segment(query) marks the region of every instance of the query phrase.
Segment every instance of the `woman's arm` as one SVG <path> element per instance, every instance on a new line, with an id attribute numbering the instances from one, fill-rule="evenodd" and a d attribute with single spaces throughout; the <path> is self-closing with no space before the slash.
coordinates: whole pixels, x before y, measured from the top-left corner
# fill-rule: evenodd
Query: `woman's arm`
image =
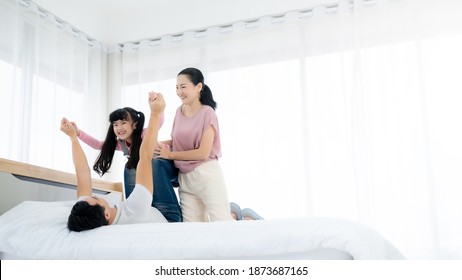
<path id="1" fill-rule="evenodd" d="M 206 129 L 202 135 L 201 141 L 198 149 L 191 150 L 185 151 L 174 151 L 176 152 L 170 151 L 169 147 L 165 145 L 161 145 L 159 152 L 160 156 L 159 157 L 168 159 L 173 160 L 204 160 L 209 157 L 211 152 L 215 134 L 215 130 L 212 125 Z"/>
<path id="2" fill-rule="evenodd" d="M 159 142 L 160 144 L 167 145 L 171 147 L 173 142 L 171 139 L 169 140 L 164 140 Z"/>

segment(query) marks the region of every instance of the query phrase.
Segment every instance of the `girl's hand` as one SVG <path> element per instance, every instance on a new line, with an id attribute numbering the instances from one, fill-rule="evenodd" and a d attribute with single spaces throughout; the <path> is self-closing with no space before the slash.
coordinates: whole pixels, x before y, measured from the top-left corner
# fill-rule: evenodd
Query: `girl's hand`
<path id="1" fill-rule="evenodd" d="M 72 123 L 73 122 L 71 122 L 65 118 L 64 117 L 61 121 L 61 125 L 60 130 L 70 137 L 75 137 L 77 136 L 77 132 L 76 129 Z"/>
<path id="2" fill-rule="evenodd" d="M 77 134 L 78 138 L 80 135 L 80 129 L 78 129 L 78 127 L 76 123 L 72 121 L 71 120 L 71 124 L 75 127 Z"/>

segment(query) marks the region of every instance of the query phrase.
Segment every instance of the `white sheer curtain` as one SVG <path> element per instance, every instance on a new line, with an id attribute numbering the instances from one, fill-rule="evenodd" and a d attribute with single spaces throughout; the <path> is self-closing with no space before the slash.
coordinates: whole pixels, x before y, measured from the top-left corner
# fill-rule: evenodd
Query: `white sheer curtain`
<path id="1" fill-rule="evenodd" d="M 121 95 L 109 101 L 110 107 L 131 106 L 147 113 L 146 92 L 152 90 L 162 91 L 167 97 L 166 121 L 161 131 L 161 139 L 168 138 L 175 109 L 180 104 L 175 93 L 176 74 L 185 67 L 196 67 L 202 70 L 217 102 L 223 149 L 222 167 L 225 173 L 231 199 L 244 207 L 251 207 L 267 218 L 311 216 L 334 216 L 358 221 L 376 229 L 393 243 L 409 258 L 462 258 L 462 176 L 462 125 L 462 87 L 459 76 L 462 71 L 462 2 L 457 0 L 340 1 L 339 5 L 314 9 L 310 11 L 289 13 L 282 17 L 266 17 L 254 22 L 242 22 L 226 27 L 212 27 L 200 32 L 188 32 L 180 36 L 166 36 L 160 39 L 125 45 L 121 51 L 109 55 L 115 73 L 110 76 L 110 84 L 123 83 L 113 88 L 116 93 L 121 87 Z"/>
<path id="2" fill-rule="evenodd" d="M 3 117 L 0 157 L 70 172 L 74 171 L 68 139 L 59 130 L 60 119 L 66 117 L 77 122 L 79 126 L 91 131 L 100 132 L 106 130 L 107 104 L 105 91 L 106 55 L 100 43 L 90 40 L 82 33 L 73 30 L 69 24 L 62 22 L 49 13 L 43 11 L 33 2 L 10 0 L 0 0 L 0 92 Z M 93 159 L 95 151 L 87 149 L 88 156 Z"/>

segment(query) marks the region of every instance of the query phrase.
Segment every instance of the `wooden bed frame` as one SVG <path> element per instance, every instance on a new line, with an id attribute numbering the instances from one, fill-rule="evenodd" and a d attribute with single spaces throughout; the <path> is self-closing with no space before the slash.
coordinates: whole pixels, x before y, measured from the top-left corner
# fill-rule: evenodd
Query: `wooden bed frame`
<path id="1" fill-rule="evenodd" d="M 26 200 L 52 201 L 61 200 L 70 200 L 75 199 L 77 178 L 75 174 L 60 171 L 11 160 L 0 158 L 0 214 L 2 214 L 19 203 Z M 95 194 L 107 194 L 111 193 L 123 199 L 123 184 L 120 182 L 110 182 L 91 178 Z"/>

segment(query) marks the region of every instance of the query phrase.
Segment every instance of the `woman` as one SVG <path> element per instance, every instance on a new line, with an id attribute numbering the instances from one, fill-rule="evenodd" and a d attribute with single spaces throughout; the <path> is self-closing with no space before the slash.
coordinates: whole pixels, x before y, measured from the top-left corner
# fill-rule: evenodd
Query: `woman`
<path id="1" fill-rule="evenodd" d="M 198 222 L 231 220 L 229 201 L 224 178 L 218 159 L 221 155 L 220 135 L 217 116 L 215 113 L 216 103 L 213 98 L 211 90 L 204 82 L 203 74 L 197 68 L 188 68 L 181 71 L 177 77 L 177 94 L 183 103 L 177 109 L 172 129 L 171 140 L 163 141 L 156 151 L 162 159 L 174 160 L 175 165 L 179 170 L 179 194 L 184 222 Z"/>

